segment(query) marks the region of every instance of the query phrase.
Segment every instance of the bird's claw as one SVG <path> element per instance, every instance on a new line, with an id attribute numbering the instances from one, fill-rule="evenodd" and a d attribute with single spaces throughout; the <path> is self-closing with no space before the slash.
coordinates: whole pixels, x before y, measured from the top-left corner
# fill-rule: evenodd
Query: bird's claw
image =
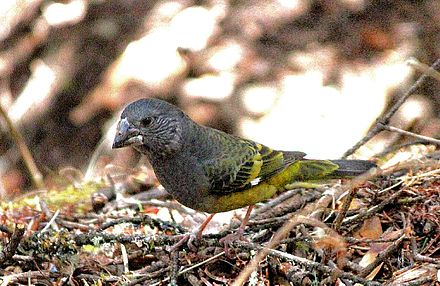
<path id="1" fill-rule="evenodd" d="M 227 256 L 231 256 L 229 251 L 229 247 L 236 241 L 239 240 L 244 241 L 248 241 L 248 239 L 244 237 L 244 229 L 240 228 L 235 232 L 230 234 L 229 234 L 219 240 L 220 244 L 224 244 L 224 250 Z"/>
<path id="2" fill-rule="evenodd" d="M 169 248 L 169 252 L 177 251 L 181 247 L 186 243 L 188 247 L 191 251 L 196 252 L 197 250 L 197 246 L 193 243 L 196 242 L 201 239 L 194 233 L 188 233 L 183 235 L 182 236 L 182 237 L 178 242 L 174 244 Z"/>

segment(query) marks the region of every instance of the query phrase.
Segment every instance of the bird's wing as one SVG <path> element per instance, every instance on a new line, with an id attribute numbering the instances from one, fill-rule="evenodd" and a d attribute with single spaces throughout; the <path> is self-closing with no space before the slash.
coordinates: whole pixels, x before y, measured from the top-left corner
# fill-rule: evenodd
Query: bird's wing
<path id="1" fill-rule="evenodd" d="M 221 193 L 237 191 L 256 185 L 277 173 L 295 161 L 305 156 L 305 153 L 299 152 L 285 152 L 273 150 L 261 144 L 249 140 L 234 138 L 233 148 L 230 141 L 229 145 L 220 156 L 207 162 L 204 166 L 205 175 L 209 178 L 210 186 L 209 191 L 215 193 Z"/>

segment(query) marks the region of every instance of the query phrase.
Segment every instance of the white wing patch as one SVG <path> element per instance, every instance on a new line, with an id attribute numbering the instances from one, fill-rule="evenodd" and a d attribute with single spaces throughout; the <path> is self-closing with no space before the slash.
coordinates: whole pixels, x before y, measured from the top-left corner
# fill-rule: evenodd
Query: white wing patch
<path id="1" fill-rule="evenodd" d="M 261 179 L 261 177 L 258 177 L 254 179 L 250 182 L 251 186 L 254 186 L 260 183 Z"/>

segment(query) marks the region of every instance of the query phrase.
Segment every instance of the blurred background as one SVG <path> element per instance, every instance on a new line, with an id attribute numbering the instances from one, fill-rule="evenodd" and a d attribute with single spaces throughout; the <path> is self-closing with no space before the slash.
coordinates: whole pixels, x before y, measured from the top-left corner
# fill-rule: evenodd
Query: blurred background
<path id="1" fill-rule="evenodd" d="M 105 174 L 107 164 L 119 165 L 128 169 L 137 162 L 137 154 L 129 150 L 109 150 L 114 132 L 111 128 L 125 104 L 146 96 L 161 98 L 179 106 L 197 122 L 249 138 L 279 149 L 305 151 L 309 158 L 338 158 L 366 133 L 377 117 L 411 86 L 420 74 L 406 64 L 412 56 L 429 65 L 440 57 L 440 0 L 417 1 L 353 0 L 322 1 L 306 0 L 251 1 L 211 0 L 204 1 L 178 0 L 173 1 L 131 0 L 0 0 L 0 103 L 24 137 L 49 188 L 67 180 L 58 172 L 68 169 L 77 170 L 92 177 Z M 409 99 L 392 120 L 393 126 L 434 137 L 440 134 L 440 95 L 438 82 L 431 81 L 420 92 Z M 0 118 L 0 190 L 4 199 L 32 187 L 31 181 L 4 121 Z M 382 133 L 360 149 L 354 156 L 361 158 L 369 158 L 402 139 L 394 134 Z"/>

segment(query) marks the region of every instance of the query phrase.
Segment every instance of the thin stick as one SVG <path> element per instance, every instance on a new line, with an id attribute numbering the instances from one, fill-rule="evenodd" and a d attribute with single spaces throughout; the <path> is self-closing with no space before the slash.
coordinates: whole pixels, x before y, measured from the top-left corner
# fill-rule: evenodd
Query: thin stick
<path id="1" fill-rule="evenodd" d="M 407 62 L 408 65 L 421 72 L 431 76 L 432 77 L 439 81 L 440 81 L 440 73 L 432 69 L 427 65 L 423 63 L 422 63 L 415 58 L 410 58 Z"/>
<path id="2" fill-rule="evenodd" d="M 7 113 L 3 108 L 0 103 L 0 114 L 4 119 L 12 137 L 16 144 L 22 157 L 25 164 L 30 174 L 33 183 L 37 189 L 46 189 L 43 181 L 43 177 L 41 173 L 38 169 L 33 158 L 31 153 L 26 144 L 22 136 L 19 132 L 15 127 L 12 121 Z"/>
<path id="3" fill-rule="evenodd" d="M 335 220 L 334 227 L 336 231 L 338 231 L 349 209 L 349 207 L 357 191 L 354 184 L 353 184 L 347 189 L 349 190 L 347 195 L 339 212 Z M 378 172 L 378 170 L 376 169 L 372 169 L 365 174 L 367 176 L 370 174 L 374 174 Z"/>
<path id="4" fill-rule="evenodd" d="M 411 132 L 403 130 L 402 129 L 387 125 L 382 125 L 382 128 L 389 131 L 398 133 L 404 135 L 414 137 L 430 143 L 435 144 L 440 146 L 440 140 L 430 137 L 421 135 Z M 379 125 L 381 125 L 380 122 Z"/>
<path id="5" fill-rule="evenodd" d="M 249 249 L 266 250 L 268 254 L 277 257 L 291 261 L 303 265 L 309 269 L 317 269 L 323 272 L 325 272 L 331 275 L 335 275 L 338 277 L 344 278 L 360 283 L 367 285 L 381 285 L 379 282 L 369 281 L 362 277 L 351 274 L 352 273 L 345 272 L 337 268 L 332 268 L 317 262 L 311 261 L 305 258 L 297 256 L 284 252 L 277 250 L 267 248 L 254 243 L 239 241 L 235 242 L 240 246 L 245 247 Z"/>
<path id="6" fill-rule="evenodd" d="M 120 243 L 119 245 L 120 247 L 121 253 L 123 264 L 123 268 L 124 274 L 128 274 L 129 272 L 129 260 L 126 248 L 124 244 Z"/>
<path id="7" fill-rule="evenodd" d="M 363 269 L 359 274 L 359 276 L 364 277 L 365 277 L 373 271 L 380 264 L 389 257 L 391 253 L 395 251 L 400 245 L 406 237 L 405 233 L 402 236 L 393 242 L 392 243 L 388 248 L 381 252 L 379 254 L 376 259 Z"/>
<path id="8" fill-rule="evenodd" d="M 55 220 L 58 216 L 60 212 L 60 211 L 61 210 L 57 209 L 53 216 L 51 218 L 47 225 L 43 228 L 41 232 L 43 233 L 44 232 L 48 230 L 51 225 L 55 226 L 54 227 L 54 230 L 58 231 L 59 229 L 55 222 Z"/>
<path id="9" fill-rule="evenodd" d="M 184 269 L 177 274 L 177 276 L 179 276 L 189 271 L 199 267 L 216 259 L 224 255 L 226 253 L 223 251 L 205 260 L 193 265 L 189 267 Z M 158 282 L 151 285 L 152 286 L 157 286 L 162 284 L 170 280 L 170 278 L 168 277 Z"/>
<path id="10" fill-rule="evenodd" d="M 340 228 L 343 220 L 345 217 L 349 209 L 351 203 L 354 198 L 354 197 L 357 192 L 356 188 L 352 188 L 348 193 L 346 196 L 341 208 L 335 220 L 334 225 L 334 229 L 338 232 Z"/>
<path id="11" fill-rule="evenodd" d="M 177 282 L 178 275 L 180 266 L 179 263 L 179 252 L 177 251 L 172 251 L 170 257 L 170 268 L 169 281 L 170 281 L 169 285 L 178 285 Z"/>
<path id="12" fill-rule="evenodd" d="M 5 262 L 11 259 L 15 253 L 22 239 L 26 229 L 25 229 L 24 225 L 20 224 L 17 224 L 14 231 L 10 237 L 9 242 L 0 253 L 0 267 Z"/>
<path id="13" fill-rule="evenodd" d="M 365 220 L 372 217 L 374 215 L 384 209 L 386 205 L 393 203 L 396 198 L 397 198 L 403 193 L 404 189 L 400 189 L 400 190 L 394 193 L 388 198 L 377 205 L 376 205 L 372 207 L 366 211 L 350 217 L 344 219 L 342 222 L 344 225 L 351 224 Z"/>
<path id="14" fill-rule="evenodd" d="M 404 93 L 402 97 L 390 108 L 390 110 L 381 117 L 376 119 L 376 123 L 372 129 L 367 133 L 367 135 L 358 142 L 351 148 L 344 153 L 343 158 L 345 158 L 352 154 L 358 149 L 372 138 L 379 133 L 384 130 L 383 126 L 389 123 L 390 119 L 406 100 L 419 89 L 422 85 L 427 79 L 427 78 L 431 76 L 431 70 L 436 71 L 440 70 L 440 59 L 437 59 L 435 63 L 430 67 L 429 72 L 422 74 L 419 78 L 406 93 Z"/>
<path id="15" fill-rule="evenodd" d="M 415 237 L 411 237 L 410 242 L 411 240 L 411 248 L 414 260 L 416 261 L 432 263 L 433 264 L 440 264 L 440 260 L 438 259 L 422 255 L 418 252 L 416 239 Z"/>

